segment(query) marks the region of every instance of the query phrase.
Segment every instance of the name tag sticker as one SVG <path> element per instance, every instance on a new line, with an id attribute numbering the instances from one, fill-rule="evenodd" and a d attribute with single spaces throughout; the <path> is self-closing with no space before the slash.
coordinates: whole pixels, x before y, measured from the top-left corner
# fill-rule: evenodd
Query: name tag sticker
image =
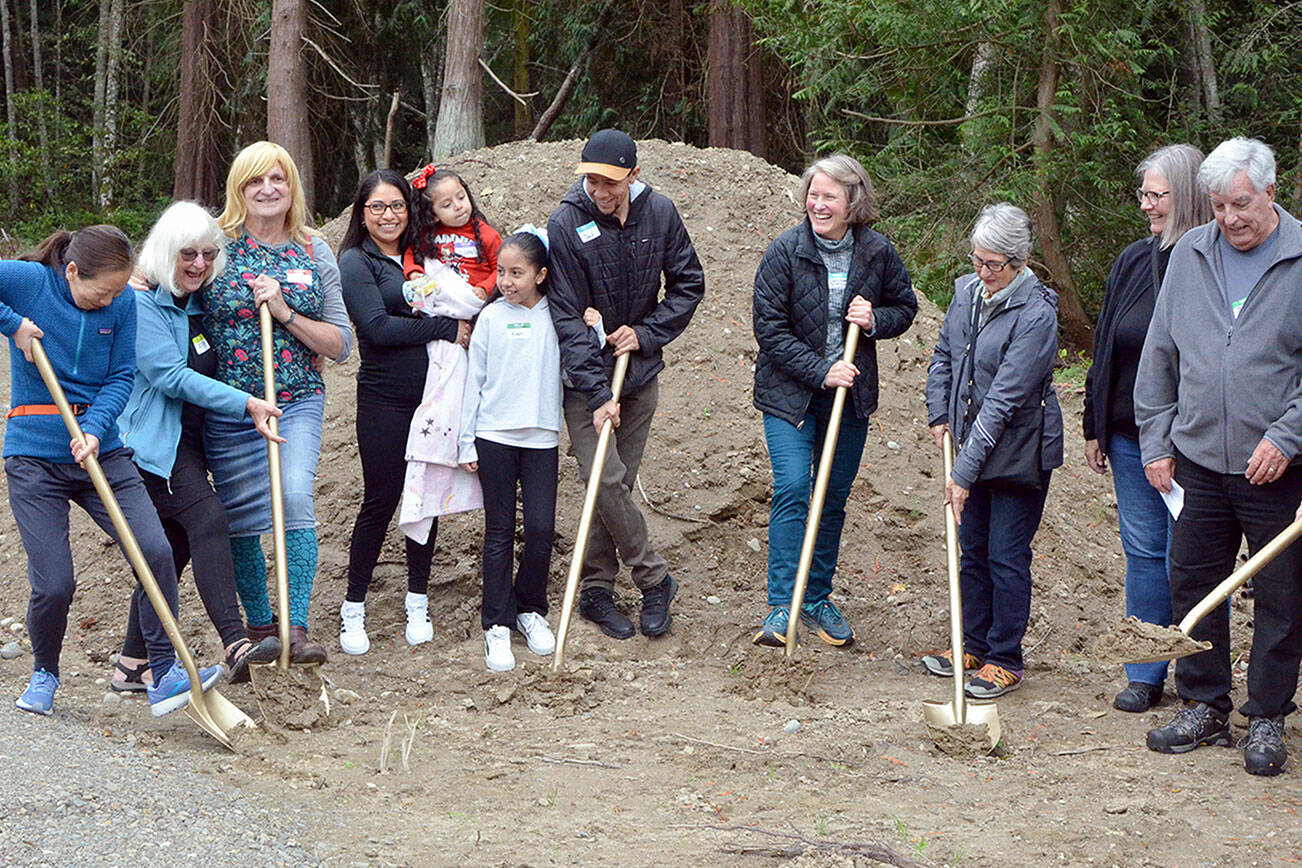
<path id="1" fill-rule="evenodd" d="M 191 340 L 197 354 L 202 354 L 210 350 L 210 345 L 203 333 L 195 335 Z"/>
<path id="2" fill-rule="evenodd" d="M 468 259 L 476 259 L 478 256 L 478 249 L 473 239 L 457 238 L 453 244 L 453 252 L 455 256 Z"/>
<path id="3" fill-rule="evenodd" d="M 578 236 L 583 243 L 587 243 L 599 237 L 601 232 L 593 220 L 576 228 L 576 232 Z"/>
<path id="4" fill-rule="evenodd" d="M 526 340 L 531 338 L 531 323 L 527 322 L 518 322 L 506 324 L 507 336 L 509 340 Z"/>
<path id="5" fill-rule="evenodd" d="M 1233 319 L 1237 319 L 1246 300 L 1246 296 L 1244 299 L 1240 299 L 1231 305 L 1232 315 Z"/>
<path id="6" fill-rule="evenodd" d="M 99 327 L 97 331 L 99 335 L 105 336 L 113 334 L 113 329 L 110 327 Z"/>
<path id="7" fill-rule="evenodd" d="M 310 269 L 288 269 L 286 273 L 286 281 L 292 283 L 306 286 L 312 284 L 312 273 Z"/>
<path id="8" fill-rule="evenodd" d="M 831 272 L 828 276 L 828 282 L 829 290 L 836 291 L 843 291 L 847 284 L 848 272 Z"/>

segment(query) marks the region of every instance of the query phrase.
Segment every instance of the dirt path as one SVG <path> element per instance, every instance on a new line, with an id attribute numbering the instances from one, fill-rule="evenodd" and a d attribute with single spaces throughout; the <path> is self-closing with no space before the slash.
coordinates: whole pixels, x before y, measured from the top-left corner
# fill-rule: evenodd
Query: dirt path
<path id="1" fill-rule="evenodd" d="M 102 705 L 108 658 L 120 640 L 127 593 L 125 565 L 81 520 L 73 532 L 82 584 L 63 661 L 67 677 L 57 707 L 111 738 L 138 737 L 185 757 L 235 792 L 256 791 L 317 822 L 316 856 L 329 865 L 766 865 L 795 857 L 810 846 L 877 842 L 897 854 L 897 864 L 1005 866 L 1086 865 L 1116 866 L 1273 865 L 1302 861 L 1301 786 L 1294 770 L 1270 781 L 1245 775 L 1239 751 L 1209 748 L 1176 758 L 1143 750 L 1143 731 L 1172 714 L 1170 698 L 1154 714 L 1126 715 L 1109 708 L 1123 676 L 1087 657 L 1087 643 L 1121 615 L 1121 561 L 1111 483 L 1083 468 L 1079 392 L 1063 383 L 1069 465 L 1055 474 L 1037 541 L 1026 683 L 998 704 L 1005 734 L 999 757 L 959 762 L 933 749 L 922 722 L 920 700 L 949 698 L 949 682 L 925 675 L 917 657 L 947 642 L 939 461 L 927 435 L 920 391 L 941 315 L 928 303 L 906 337 L 879 347 L 883 395 L 851 499 L 835 598 L 856 625 L 860 641 L 848 651 L 803 645 L 793 665 L 748 640 L 762 614 L 769 474 L 758 415 L 751 407 L 750 285 L 766 243 L 796 220 L 791 176 L 746 154 L 648 142 L 641 149 L 644 178 L 677 201 L 706 265 L 709 293 L 690 329 L 668 349 L 661 404 L 641 477 L 654 537 L 682 585 L 669 637 L 616 643 L 576 619 L 565 672 L 557 675 L 517 643 L 518 669 L 502 676 L 484 670 L 478 619 L 478 515 L 453 517 L 441 529 L 431 594 L 437 642 L 413 651 L 402 640 L 402 544 L 392 534 L 368 602 L 373 651 L 360 659 L 334 652 L 327 668 L 338 710 L 329 728 L 251 739 L 240 756 L 225 754 L 182 718 L 151 721 L 142 702 Z M 329 371 L 326 443 L 317 490 L 322 559 L 313 601 L 313 633 L 334 636 L 350 527 L 360 498 L 350 363 Z M 541 221 L 570 181 L 576 143 L 499 146 L 457 161 L 498 228 Z M 22 617 L 27 591 L 22 553 L 6 511 L 0 524 L 0 617 Z M 563 460 L 552 590 L 554 604 L 563 584 L 581 497 L 572 459 Z M 183 623 L 207 659 L 215 659 L 218 643 L 185 579 Z M 28 655 L 0 664 L 0 698 L 16 694 L 31 665 Z M 800 865 L 877 864 L 842 848 L 842 856 L 806 854 Z M 253 713 L 252 692 L 228 687 L 226 694 Z M 1236 654 L 1250 605 L 1238 600 Z"/>

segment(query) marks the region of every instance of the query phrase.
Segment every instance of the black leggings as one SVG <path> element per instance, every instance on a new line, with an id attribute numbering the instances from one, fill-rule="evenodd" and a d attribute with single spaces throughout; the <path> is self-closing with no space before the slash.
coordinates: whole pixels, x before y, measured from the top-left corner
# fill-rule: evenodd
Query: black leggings
<path id="1" fill-rule="evenodd" d="M 400 501 L 406 469 L 405 450 L 408 432 L 416 407 L 399 407 L 376 401 L 359 388 L 357 398 L 356 433 L 364 486 L 363 500 L 354 527 L 349 550 L 348 585 L 345 599 L 350 602 L 364 602 L 387 530 Z M 408 592 L 418 594 L 426 594 L 437 531 L 437 518 L 431 526 L 427 542 L 422 545 L 405 536 Z"/>
<path id="2" fill-rule="evenodd" d="M 558 471 L 558 448 L 521 448 L 476 438 L 479 466 L 478 473 L 483 493 L 485 524 L 483 551 L 483 597 L 481 621 L 484 630 L 500 625 L 514 628 L 517 615 L 522 612 L 535 612 L 544 615 L 549 611 L 546 591 L 553 545 Z M 523 509 L 524 547 L 512 582 L 512 566 L 515 544 L 517 482 Z"/>

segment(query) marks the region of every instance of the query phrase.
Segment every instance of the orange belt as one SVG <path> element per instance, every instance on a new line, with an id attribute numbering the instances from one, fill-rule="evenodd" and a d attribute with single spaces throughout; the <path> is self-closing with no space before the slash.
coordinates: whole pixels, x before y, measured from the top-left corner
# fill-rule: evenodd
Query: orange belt
<path id="1" fill-rule="evenodd" d="M 55 404 L 26 404 L 14 406 L 7 414 L 5 418 L 40 415 L 59 415 L 59 410 Z M 90 406 L 86 404 L 70 404 L 73 414 L 78 416 L 84 414 Z"/>

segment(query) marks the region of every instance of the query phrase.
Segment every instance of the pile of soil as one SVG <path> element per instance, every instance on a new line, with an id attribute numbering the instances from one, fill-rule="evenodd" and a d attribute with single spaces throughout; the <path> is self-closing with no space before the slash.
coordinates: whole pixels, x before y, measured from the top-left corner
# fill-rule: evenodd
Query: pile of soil
<path id="1" fill-rule="evenodd" d="M 1089 658 L 1088 645 L 1121 615 L 1123 572 L 1110 480 L 1087 471 L 1081 458 L 1079 383 L 1059 384 L 1066 417 L 1068 465 L 1055 473 L 1036 544 L 1025 685 L 999 702 L 1004 734 L 998 756 L 958 760 L 934 749 L 922 720 L 920 699 L 946 699 L 950 683 L 926 675 L 917 658 L 948 644 L 941 459 L 928 435 L 922 384 L 943 313 L 923 298 L 915 325 L 902 337 L 878 345 L 882 394 L 850 499 L 834 598 L 858 630 L 854 646 L 835 650 L 807 637 L 792 662 L 749 641 L 764 614 L 769 471 L 759 415 L 750 405 L 755 347 L 750 324 L 752 275 L 767 244 L 799 219 L 795 177 L 747 153 L 649 141 L 639 145 L 643 179 L 677 203 L 706 269 L 707 294 L 688 330 L 667 348 L 659 408 L 638 485 L 653 538 L 681 585 L 669 636 L 614 641 L 576 617 L 562 674 L 516 642 L 517 670 L 500 676 L 485 671 L 479 617 L 480 513 L 442 521 L 430 590 L 436 641 L 413 649 L 403 641 L 405 578 L 401 538 L 392 530 L 366 606 L 371 653 L 350 659 L 335 644 L 349 538 L 362 492 L 353 428 L 355 358 L 327 370 L 326 430 L 316 490 L 321 554 L 310 632 L 328 643 L 333 725 L 303 733 L 291 725 L 281 745 L 261 737 L 233 758 L 180 716 L 152 721 L 140 700 L 104 701 L 111 656 L 121 644 L 131 574 L 111 543 L 78 513 L 70 533 L 81 584 L 72 612 L 56 713 L 82 715 L 104 736 L 184 752 L 230 785 L 272 795 L 286 809 L 321 818 L 317 851 L 330 864 L 698 864 L 767 865 L 805 850 L 765 830 L 827 843 L 872 841 L 898 854 L 898 864 L 1026 865 L 1234 865 L 1302 856 L 1296 775 L 1264 783 L 1243 774 L 1235 752 L 1209 749 L 1174 758 L 1143 750 L 1144 730 L 1172 713 L 1170 700 L 1154 715 L 1124 715 L 1109 706 L 1125 675 Z M 445 162 L 463 174 L 490 220 L 504 234 L 524 222 L 542 224 L 571 182 L 581 142 L 503 144 Z M 583 496 L 573 459 L 563 457 L 551 589 L 554 625 Z M 0 519 L 0 613 L 21 623 L 28 593 L 23 552 L 7 510 Z M 180 623 L 203 661 L 217 660 L 221 649 L 186 576 Z M 16 695 L 30 668 L 30 653 L 0 664 L 0 695 Z M 256 718 L 258 705 L 248 686 L 222 690 Z M 410 734 L 385 729 L 396 711 L 417 722 Z M 1242 601 L 1236 601 L 1236 656 L 1244 650 Z M 381 749 L 409 755 L 408 771 L 390 754 L 381 775 Z M 342 217 L 326 228 L 333 242 L 342 232 Z"/>

